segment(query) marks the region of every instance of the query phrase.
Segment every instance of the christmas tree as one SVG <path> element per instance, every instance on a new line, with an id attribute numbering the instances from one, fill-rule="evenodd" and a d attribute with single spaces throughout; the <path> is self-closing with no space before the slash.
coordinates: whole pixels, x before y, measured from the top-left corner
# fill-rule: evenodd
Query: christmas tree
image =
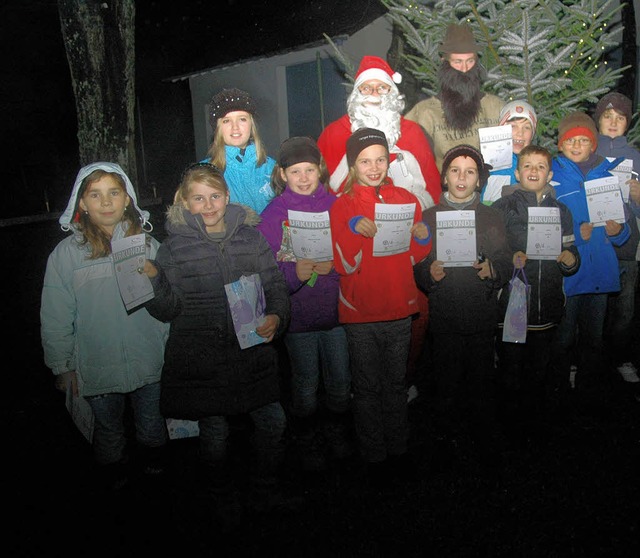
<path id="1" fill-rule="evenodd" d="M 484 88 L 506 100 L 524 99 L 535 108 L 538 116 L 537 143 L 555 151 L 558 124 L 561 118 L 573 110 L 585 110 L 593 106 L 602 95 L 615 88 L 629 67 L 611 63 L 611 55 L 622 42 L 623 30 L 620 13 L 624 6 L 617 0 L 577 0 L 573 1 L 543 0 L 421 0 L 381 0 L 403 38 L 399 61 L 418 83 L 425 95 L 437 95 L 437 73 L 441 62 L 440 45 L 448 24 L 466 22 L 473 28 L 476 39 L 482 48 L 481 61 L 489 73 Z"/>

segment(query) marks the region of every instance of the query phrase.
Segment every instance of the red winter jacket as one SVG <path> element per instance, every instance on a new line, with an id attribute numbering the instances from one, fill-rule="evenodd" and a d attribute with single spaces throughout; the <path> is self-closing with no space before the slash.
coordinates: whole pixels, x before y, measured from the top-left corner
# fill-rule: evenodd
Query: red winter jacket
<path id="1" fill-rule="evenodd" d="M 413 265 L 426 257 L 431 250 L 431 236 L 422 245 L 412 237 L 409 250 L 403 253 L 379 257 L 373 255 L 373 238 L 367 238 L 353 231 L 349 223 L 355 216 L 363 216 L 375 221 L 375 203 L 382 203 L 376 195 L 375 188 L 355 184 L 351 192 L 340 196 L 330 210 L 331 231 L 334 248 L 334 265 L 340 276 L 339 318 L 341 323 L 366 323 L 402 319 L 418 312 L 418 292 L 414 278 Z M 394 186 L 388 178 L 387 183 L 380 188 L 380 194 L 386 204 L 401 204 L 416 203 L 413 223 L 421 221 L 421 211 L 417 198 L 405 189 Z"/>

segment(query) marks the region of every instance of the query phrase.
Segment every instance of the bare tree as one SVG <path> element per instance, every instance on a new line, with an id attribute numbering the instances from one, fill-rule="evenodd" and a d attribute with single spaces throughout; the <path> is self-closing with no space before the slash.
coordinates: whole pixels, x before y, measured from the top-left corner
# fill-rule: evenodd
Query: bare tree
<path id="1" fill-rule="evenodd" d="M 135 9 L 134 0 L 58 0 L 58 9 L 75 98 L 78 123 L 79 157 L 82 166 L 98 160 L 106 160 L 120 164 L 133 182 L 137 184 L 135 145 Z"/>

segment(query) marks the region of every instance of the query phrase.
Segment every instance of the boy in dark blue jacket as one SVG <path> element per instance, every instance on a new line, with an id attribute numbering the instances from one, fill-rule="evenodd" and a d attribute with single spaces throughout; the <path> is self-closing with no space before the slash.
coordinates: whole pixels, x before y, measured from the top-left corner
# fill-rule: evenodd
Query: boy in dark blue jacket
<path id="1" fill-rule="evenodd" d="M 568 385 L 571 364 L 577 364 L 575 383 L 577 389 L 597 388 L 597 376 L 602 368 L 603 329 L 608 293 L 620 291 L 617 256 L 613 247 L 622 245 L 630 238 L 629 224 L 608 220 L 604 226 L 594 226 L 590 217 L 585 190 L 585 181 L 611 176 L 609 171 L 620 163 L 622 159 L 610 161 L 596 153 L 598 135 L 594 121 L 585 112 L 575 111 L 560 120 L 558 146 L 560 154 L 554 158 L 552 168 L 557 200 L 568 206 L 572 214 L 575 240 L 580 255 L 581 265 L 577 273 L 565 279 L 564 284 L 567 301 L 564 315 L 558 328 L 555 345 L 554 366 L 558 367 L 561 381 Z"/>
<path id="2" fill-rule="evenodd" d="M 605 344 L 609 349 L 613 364 L 626 382 L 635 384 L 634 391 L 640 393 L 637 389 L 640 381 L 633 359 L 635 344 L 633 323 L 635 304 L 635 295 L 638 283 L 638 246 L 640 235 L 636 219 L 632 218 L 628 221 L 632 237 L 622 247 L 615 247 L 618 258 L 621 289 L 618 293 L 609 295 L 604 331 Z M 595 108 L 594 118 L 599 130 L 597 153 L 608 158 L 624 157 L 632 162 L 632 169 L 636 174 L 625 184 L 629 190 L 628 207 L 636 216 L 640 215 L 640 206 L 638 202 L 640 194 L 640 183 L 637 177 L 640 172 L 640 151 L 628 142 L 626 135 L 633 113 L 631 100 L 623 94 L 616 92 L 609 92 L 600 99 Z"/>

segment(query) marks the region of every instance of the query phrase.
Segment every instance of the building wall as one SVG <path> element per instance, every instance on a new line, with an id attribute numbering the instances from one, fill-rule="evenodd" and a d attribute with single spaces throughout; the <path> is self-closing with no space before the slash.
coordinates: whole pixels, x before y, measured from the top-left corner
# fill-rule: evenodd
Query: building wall
<path id="1" fill-rule="evenodd" d="M 326 45 L 236 64 L 204 72 L 189 78 L 193 114 L 194 132 L 196 155 L 198 159 L 204 158 L 211 142 L 212 132 L 208 116 L 208 105 L 213 94 L 222 89 L 235 87 L 249 92 L 256 102 L 258 113 L 257 122 L 261 138 L 265 142 L 269 154 L 275 155 L 281 142 L 289 136 L 287 111 L 286 66 L 315 61 L 318 51 L 323 58 L 336 56 L 333 48 L 327 41 Z M 340 45 L 340 49 L 357 67 L 363 55 L 375 55 L 385 58 L 391 43 L 391 24 L 386 16 L 382 16 L 350 37 Z M 343 95 L 344 92 L 337 91 L 335 95 Z M 304 90 L 299 93 L 304 96 Z"/>

